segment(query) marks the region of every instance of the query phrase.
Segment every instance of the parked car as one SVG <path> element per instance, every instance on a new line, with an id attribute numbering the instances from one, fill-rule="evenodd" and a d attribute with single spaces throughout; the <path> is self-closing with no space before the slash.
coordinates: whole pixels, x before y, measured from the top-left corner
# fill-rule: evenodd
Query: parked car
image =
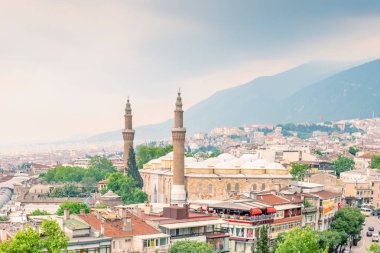
<path id="1" fill-rule="evenodd" d="M 379 235 L 377 234 L 373 234 L 372 237 L 372 242 L 379 242 Z"/>
<path id="2" fill-rule="evenodd" d="M 374 227 L 368 227 L 368 231 L 374 231 Z"/>
<path id="3" fill-rule="evenodd" d="M 367 237 L 372 237 L 372 233 L 373 234 L 371 231 L 367 231 L 366 235 L 367 233 Z"/>

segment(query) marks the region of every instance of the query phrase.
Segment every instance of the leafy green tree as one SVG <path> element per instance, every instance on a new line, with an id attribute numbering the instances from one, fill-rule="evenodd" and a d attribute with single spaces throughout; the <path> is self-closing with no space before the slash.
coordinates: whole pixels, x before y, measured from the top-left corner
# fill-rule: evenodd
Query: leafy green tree
<path id="1" fill-rule="evenodd" d="M 319 239 L 319 243 L 321 248 L 328 248 L 328 252 L 331 253 L 335 252 L 338 246 L 343 244 L 347 241 L 344 241 L 345 238 L 344 233 L 339 232 L 335 230 L 326 230 L 328 231 L 324 231 L 318 232 Z"/>
<path id="2" fill-rule="evenodd" d="M 268 226 L 262 226 L 259 230 L 259 235 L 257 241 L 256 249 L 253 249 L 252 252 L 255 253 L 270 253 L 270 247 L 268 235 Z"/>
<path id="3" fill-rule="evenodd" d="M 162 147 L 155 146 L 139 145 L 136 150 L 137 157 L 136 162 L 137 160 L 137 165 L 139 169 L 143 168 L 143 165 L 150 161 L 150 160 L 158 158 L 165 155 L 173 150 L 173 148 L 171 145 Z"/>
<path id="4" fill-rule="evenodd" d="M 97 185 L 97 182 L 95 178 L 93 177 L 86 176 L 82 179 L 81 183 L 83 187 L 84 192 L 88 194 L 89 194 L 94 190 Z"/>
<path id="5" fill-rule="evenodd" d="M 66 208 L 69 210 L 70 214 L 79 214 L 81 209 L 84 209 L 86 213 L 88 213 L 90 212 L 90 208 L 85 204 L 76 202 L 65 202 L 61 204 L 60 205 L 57 211 L 56 210 L 56 214 L 62 216 L 64 213 L 64 209 Z"/>
<path id="6" fill-rule="evenodd" d="M 378 243 L 372 243 L 369 248 L 369 251 L 375 253 L 380 253 L 380 244 Z"/>
<path id="7" fill-rule="evenodd" d="M 322 156 L 323 155 L 321 151 L 319 150 L 315 150 L 314 153 L 320 156 Z"/>
<path id="8" fill-rule="evenodd" d="M 380 155 L 374 155 L 373 157 L 372 155 L 370 166 L 370 168 L 376 169 L 380 169 Z"/>
<path id="9" fill-rule="evenodd" d="M 354 146 L 353 146 L 349 147 L 349 148 L 348 152 L 354 156 L 357 156 L 355 155 L 359 152 L 359 148 Z"/>
<path id="10" fill-rule="evenodd" d="M 355 163 L 353 159 L 347 157 L 341 156 L 340 156 L 333 162 L 333 166 L 337 176 L 339 177 L 341 172 L 349 171 L 350 170 L 354 169 Z"/>
<path id="11" fill-rule="evenodd" d="M 129 150 L 129 157 L 127 165 L 127 172 L 128 176 L 134 179 L 138 188 L 142 188 L 143 186 L 143 180 L 141 176 L 137 166 L 136 161 L 135 153 L 133 148 L 132 146 Z"/>
<path id="12" fill-rule="evenodd" d="M 327 253 L 329 249 L 321 249 L 319 243 L 319 238 L 315 231 L 311 230 L 309 226 L 304 229 L 297 227 L 292 230 L 288 232 L 284 235 L 284 241 L 279 243 L 275 253 Z"/>
<path id="13" fill-rule="evenodd" d="M 171 253 L 216 253 L 213 249 L 211 244 L 210 244 L 203 242 L 198 242 L 186 240 L 182 241 L 178 241 L 171 245 L 168 252 Z"/>
<path id="14" fill-rule="evenodd" d="M 342 208 L 336 213 L 333 221 L 331 224 L 331 230 L 334 230 L 340 232 L 342 238 L 341 242 L 346 242 L 348 238 L 349 239 L 353 240 L 356 236 L 360 235 L 360 233 L 362 229 L 362 224 L 365 220 L 363 216 L 360 211 L 360 209 L 356 208 L 346 207 L 348 208 Z"/>
<path id="15" fill-rule="evenodd" d="M 61 198 L 62 197 L 78 197 L 80 194 L 78 190 L 77 191 L 77 186 L 76 186 L 72 184 L 67 184 L 62 187 L 58 187 L 54 188 L 52 192 L 49 195 L 49 197 Z"/>
<path id="16" fill-rule="evenodd" d="M 35 209 L 31 214 L 31 216 L 38 216 L 51 215 L 51 213 L 49 213 L 49 212 L 45 210 Z"/>
<path id="17" fill-rule="evenodd" d="M 25 231 L 18 231 L 13 238 L 7 241 L 0 243 L 0 252 L 9 253 L 41 253 L 45 252 L 52 253 L 60 253 L 67 249 L 69 238 L 66 237 L 64 233 L 60 228 L 57 222 L 53 220 L 43 220 L 41 227 L 41 234 L 38 230 L 34 230 L 31 226 L 27 226 Z"/>
<path id="18" fill-rule="evenodd" d="M 134 179 L 128 176 L 124 176 L 122 173 L 118 172 L 110 175 L 107 181 L 107 190 L 111 190 L 120 196 L 124 204 L 142 203 L 147 200 L 148 195 L 141 190 L 141 189 L 136 186 L 136 183 Z"/>
<path id="19" fill-rule="evenodd" d="M 41 234 L 43 237 L 42 241 L 41 239 L 43 249 L 50 253 L 61 253 L 62 251 L 63 250 L 67 248 L 68 244 L 69 238 L 65 236 L 64 232 L 59 226 L 57 222 L 52 220 L 44 220 L 42 223 L 41 230 Z"/>
<path id="20" fill-rule="evenodd" d="M 304 179 L 308 172 L 308 165 L 306 164 L 293 163 L 291 166 L 290 174 L 292 175 L 294 181 L 295 180 L 300 181 L 304 181 Z"/>
<path id="21" fill-rule="evenodd" d="M 0 221 L 8 221 L 11 219 L 9 217 L 5 216 L 0 216 Z"/>

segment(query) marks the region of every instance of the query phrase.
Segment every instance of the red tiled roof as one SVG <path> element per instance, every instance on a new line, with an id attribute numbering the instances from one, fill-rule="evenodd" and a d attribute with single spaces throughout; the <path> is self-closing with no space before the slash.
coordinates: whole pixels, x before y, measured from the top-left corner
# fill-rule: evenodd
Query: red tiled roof
<path id="1" fill-rule="evenodd" d="M 148 215 L 147 215 L 143 212 L 142 211 L 141 216 L 144 220 L 150 220 L 158 222 L 161 224 L 181 223 L 188 222 L 200 221 L 211 220 L 215 220 L 220 219 L 216 216 L 212 216 L 207 214 L 195 213 L 189 212 L 189 217 L 185 219 L 175 219 L 162 216 Z"/>
<path id="2" fill-rule="evenodd" d="M 335 193 L 323 190 L 323 191 L 316 192 L 312 193 L 311 194 L 319 197 L 323 199 L 327 199 L 337 197 L 341 195 L 336 193 Z"/>
<path id="3" fill-rule="evenodd" d="M 289 200 L 285 197 L 275 195 L 271 194 L 266 194 L 268 195 L 258 195 L 256 199 L 257 200 L 264 203 L 270 205 L 274 205 L 287 204 L 292 201 L 290 200 Z"/>
<path id="4" fill-rule="evenodd" d="M 98 184 L 106 184 L 107 183 L 107 179 L 106 179 L 99 181 Z"/>
<path id="5" fill-rule="evenodd" d="M 123 230 L 123 220 L 109 221 L 104 221 L 104 235 L 110 237 L 123 237 L 139 235 L 154 234 L 160 233 L 160 232 L 137 217 L 131 214 L 132 224 L 132 231 L 127 232 Z M 78 217 L 95 229 L 100 231 L 101 221 L 93 214 L 86 214 L 84 215 L 78 215 Z"/>

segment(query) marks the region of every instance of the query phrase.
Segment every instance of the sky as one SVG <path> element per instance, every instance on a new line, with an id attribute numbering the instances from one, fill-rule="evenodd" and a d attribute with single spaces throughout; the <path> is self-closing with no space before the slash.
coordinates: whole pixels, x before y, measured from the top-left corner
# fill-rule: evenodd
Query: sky
<path id="1" fill-rule="evenodd" d="M 323 60 L 345 62 L 369 60 L 380 57 L 380 1 L 332 0 L 308 1 L 299 0 L 255 1 L 230 1 L 226 0 L 210 1 L 139 1 L 88 0 L 44 1 L 0 0 L 0 144 L 58 140 L 76 136 L 90 135 L 122 128 L 125 103 L 128 96 L 131 100 L 135 126 L 161 122 L 172 117 L 177 90 L 181 88 L 185 109 L 208 97 L 217 91 L 242 84 L 262 75 L 272 75 L 306 62 Z"/>

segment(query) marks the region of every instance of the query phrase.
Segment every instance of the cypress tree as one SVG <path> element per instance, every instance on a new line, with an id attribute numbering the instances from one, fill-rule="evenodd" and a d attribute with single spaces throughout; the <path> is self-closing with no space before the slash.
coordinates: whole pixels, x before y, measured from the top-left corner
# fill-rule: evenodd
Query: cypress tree
<path id="1" fill-rule="evenodd" d="M 269 241 L 268 234 L 268 226 L 264 226 L 259 229 L 259 233 L 257 243 L 256 248 L 255 250 L 253 247 L 252 252 L 257 253 L 270 253 Z"/>
<path id="2" fill-rule="evenodd" d="M 138 169 L 136 162 L 135 152 L 134 151 L 133 147 L 130 147 L 129 152 L 129 157 L 127 165 L 127 175 L 135 180 L 136 184 L 137 187 L 142 188 L 143 186 L 143 181 Z"/>

